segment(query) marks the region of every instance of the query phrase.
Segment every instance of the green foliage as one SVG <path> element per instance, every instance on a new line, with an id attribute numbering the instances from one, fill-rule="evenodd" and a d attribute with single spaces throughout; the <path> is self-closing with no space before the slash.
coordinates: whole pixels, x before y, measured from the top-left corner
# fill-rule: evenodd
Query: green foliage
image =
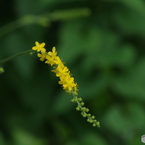
<path id="1" fill-rule="evenodd" d="M 5 72 L 0 75 L 0 145 L 50 145 L 54 144 L 63 145 L 117 145 L 125 144 L 130 145 L 138 145 L 142 144 L 140 138 L 145 132 L 145 110 L 144 106 L 145 102 L 145 40 L 145 2 L 141 0 L 97 0 L 99 1 L 82 0 L 78 1 L 74 0 L 69 1 L 65 0 L 38 0 L 34 2 L 33 0 L 17 0 L 11 1 L 3 1 L 3 5 L 1 5 L 0 40 L 0 60 L 23 51 L 30 50 L 35 41 L 44 42 L 49 50 L 55 45 L 62 60 L 69 68 L 79 86 L 79 95 L 85 103 L 85 106 L 89 108 L 91 113 L 95 115 L 101 124 L 101 128 L 94 128 L 85 121 L 75 109 L 75 104 L 71 103 L 72 96 L 65 93 L 59 85 L 57 84 L 58 80 L 50 70 L 51 68 L 45 64 L 40 62 L 34 55 L 26 55 L 16 58 L 2 66 Z"/>
<path id="2" fill-rule="evenodd" d="M 17 129 L 12 132 L 13 133 L 14 143 L 16 145 L 42 145 L 42 144 L 46 145 L 48 143 L 43 139 L 41 139 L 37 138 L 30 134 L 26 132 L 19 130 L 17 130 Z"/>

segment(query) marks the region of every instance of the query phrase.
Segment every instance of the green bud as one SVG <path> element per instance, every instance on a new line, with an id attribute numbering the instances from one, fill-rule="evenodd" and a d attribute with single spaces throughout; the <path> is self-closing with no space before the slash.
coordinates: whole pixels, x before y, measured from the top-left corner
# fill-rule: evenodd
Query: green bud
<path id="1" fill-rule="evenodd" d="M 88 118 L 87 121 L 90 123 L 92 123 L 92 120 Z"/>
<path id="2" fill-rule="evenodd" d="M 100 127 L 100 122 L 97 121 L 96 125 L 99 127 Z"/>
<path id="3" fill-rule="evenodd" d="M 89 119 L 91 120 L 88 122 L 93 123 L 93 120 Z"/>
<path id="4" fill-rule="evenodd" d="M 4 70 L 1 66 L 0 68 L 0 74 L 5 72 L 4 71 Z"/>
<path id="5" fill-rule="evenodd" d="M 97 125 L 94 123 L 91 125 L 95 127 Z"/>
<path id="6" fill-rule="evenodd" d="M 30 52 L 29 55 L 33 55 L 34 52 Z"/>
<path id="7" fill-rule="evenodd" d="M 75 99 L 71 99 L 71 102 L 75 102 Z"/>
<path id="8" fill-rule="evenodd" d="M 85 112 L 89 112 L 89 109 L 87 108 L 86 107 Z"/>
<path id="9" fill-rule="evenodd" d="M 82 100 L 82 98 L 78 98 L 78 102 L 81 102 Z"/>
<path id="10" fill-rule="evenodd" d="M 81 102 L 80 105 L 83 106 L 84 106 L 84 102 Z"/>
<path id="11" fill-rule="evenodd" d="M 84 118 L 87 117 L 87 114 L 83 112 L 81 114 Z"/>
<path id="12" fill-rule="evenodd" d="M 78 102 L 78 99 L 76 98 L 75 97 L 74 102 Z"/>
<path id="13" fill-rule="evenodd" d="M 92 119 L 95 119 L 95 116 L 91 116 Z"/>
<path id="14" fill-rule="evenodd" d="M 81 115 L 85 118 L 87 115 L 85 114 Z"/>
<path id="15" fill-rule="evenodd" d="M 80 109 L 80 107 L 77 106 L 76 109 L 78 112 Z"/>
<path id="16" fill-rule="evenodd" d="M 82 107 L 81 110 L 82 111 L 84 111 L 85 113 L 86 107 Z"/>

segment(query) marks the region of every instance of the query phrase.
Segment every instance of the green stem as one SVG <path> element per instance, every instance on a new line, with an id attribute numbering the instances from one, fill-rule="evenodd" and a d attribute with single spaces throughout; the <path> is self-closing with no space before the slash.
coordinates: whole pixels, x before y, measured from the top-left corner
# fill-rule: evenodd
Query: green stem
<path id="1" fill-rule="evenodd" d="M 0 61 L 0 64 L 3 64 L 15 58 L 24 54 L 27 54 L 35 51 L 31 50 L 28 50 L 23 52 L 22 52 L 15 55 L 9 57 Z"/>

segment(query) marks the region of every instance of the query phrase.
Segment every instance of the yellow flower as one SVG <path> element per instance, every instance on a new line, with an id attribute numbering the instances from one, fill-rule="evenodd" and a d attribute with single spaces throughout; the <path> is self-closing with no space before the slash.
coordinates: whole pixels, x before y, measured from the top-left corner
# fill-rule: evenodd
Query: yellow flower
<path id="1" fill-rule="evenodd" d="M 43 55 L 46 51 L 45 47 L 44 49 L 45 43 L 40 43 L 36 41 L 35 44 L 37 46 L 32 47 L 32 49 L 38 51 L 36 52 L 40 52 L 40 50 Z"/>
<path id="2" fill-rule="evenodd" d="M 42 54 L 38 53 L 37 56 L 40 57 L 40 61 L 44 61 L 46 58 L 46 54 Z"/>
<path id="3" fill-rule="evenodd" d="M 65 76 L 68 72 L 69 71 L 67 67 L 62 65 L 58 65 L 55 69 L 55 70 L 52 71 L 55 72 L 57 77 Z"/>
<path id="4" fill-rule="evenodd" d="M 55 63 L 56 64 L 63 67 L 64 66 L 60 58 L 61 57 L 56 56 L 54 61 Z"/>
<path id="5" fill-rule="evenodd" d="M 46 63 L 52 66 L 53 65 L 57 64 L 61 62 L 60 58 L 57 56 L 56 57 L 57 54 L 56 49 L 54 46 L 52 49 L 52 52 L 48 52 L 47 54 L 45 63 Z"/>
<path id="6" fill-rule="evenodd" d="M 62 85 L 64 89 L 64 90 L 69 91 L 74 91 L 75 88 L 76 90 L 76 83 L 74 82 L 74 78 L 69 76 L 69 75 L 65 77 L 66 78 L 61 77 L 61 81 L 59 81 L 59 84 L 63 84 Z"/>
<path id="7" fill-rule="evenodd" d="M 55 64 L 54 60 L 55 59 L 47 54 L 46 57 L 46 61 L 44 62 L 52 66 L 53 65 Z"/>
<path id="8" fill-rule="evenodd" d="M 48 52 L 48 55 L 53 58 L 56 58 L 57 52 L 56 53 L 56 48 L 54 46 L 52 49 L 52 52 Z"/>

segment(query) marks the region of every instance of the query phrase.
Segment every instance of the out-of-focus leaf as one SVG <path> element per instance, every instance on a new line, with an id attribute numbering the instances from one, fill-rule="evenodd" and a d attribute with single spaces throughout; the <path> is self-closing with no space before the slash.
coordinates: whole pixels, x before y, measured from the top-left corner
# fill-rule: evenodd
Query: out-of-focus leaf
<path id="1" fill-rule="evenodd" d="M 102 49 L 107 51 L 107 50 L 114 49 L 114 48 L 117 44 L 119 41 L 119 40 L 118 36 L 114 34 L 109 31 L 100 30 L 99 28 L 94 25 L 90 25 L 91 28 L 85 27 L 85 25 L 80 21 L 81 22 L 73 21 L 75 22 L 71 22 L 67 23 L 61 27 L 60 36 L 59 34 L 60 40 L 60 44 L 59 49 L 60 47 L 59 53 L 62 58 L 65 58 L 65 61 L 70 62 L 71 60 L 75 60 L 80 54 L 84 54 L 87 56 L 92 55 L 92 53 L 95 57 L 95 53 L 97 56 L 97 52 Z M 109 49 L 108 48 L 109 46 Z"/>
<path id="2" fill-rule="evenodd" d="M 130 145 L 143 145 L 143 142 L 141 140 L 141 136 L 145 133 L 142 134 L 138 133 L 140 134 L 136 134 L 128 143 Z"/>
<path id="3" fill-rule="evenodd" d="M 113 89 L 115 89 L 115 91 L 120 93 L 121 95 L 122 93 L 122 97 L 126 97 L 131 99 L 142 100 L 140 101 L 145 101 L 145 88 L 144 90 L 145 82 L 145 60 L 143 59 L 141 60 L 140 60 L 136 66 L 132 66 L 134 67 L 127 73 L 123 75 L 118 77 L 117 79 L 115 76 L 113 83 Z"/>
<path id="4" fill-rule="evenodd" d="M 93 79 L 86 78 L 86 79 L 82 77 L 80 78 L 78 84 L 80 93 L 79 91 L 79 93 L 80 97 L 84 98 L 89 97 L 90 99 L 92 94 L 96 94 L 96 93 L 98 94 L 103 91 L 105 91 L 107 85 L 109 80 L 106 76 L 102 75 L 96 76 L 98 75 L 94 75 L 93 78 Z"/>
<path id="5" fill-rule="evenodd" d="M 57 142 L 61 144 L 61 143 L 66 142 L 66 141 L 71 139 L 72 130 L 68 127 L 68 124 L 64 121 L 60 119 L 61 120 L 55 119 L 52 124 L 53 124 L 55 133 L 58 138 Z"/>
<path id="6" fill-rule="evenodd" d="M 85 72 L 95 68 L 102 68 L 106 67 L 111 68 L 116 66 L 122 68 L 122 67 L 125 68 L 133 64 L 136 55 L 134 50 L 132 46 L 128 45 L 125 45 L 120 48 L 108 49 L 99 49 L 95 54 L 95 51 L 87 55 L 86 56 L 83 63 L 82 64 Z"/>
<path id="7" fill-rule="evenodd" d="M 83 47 L 82 44 L 84 43 L 83 40 L 82 27 L 83 23 L 80 21 L 74 21 L 72 22 L 68 22 L 63 24 L 63 25 L 60 29 L 59 34 L 60 42 L 59 47 L 60 51 L 59 49 L 59 54 L 61 57 L 63 61 L 67 62 L 68 65 L 73 60 L 78 57 L 79 54 L 83 51 Z"/>
<path id="8" fill-rule="evenodd" d="M 103 124 L 109 129 L 113 132 L 121 137 L 125 140 L 131 140 L 134 136 L 140 132 L 140 130 L 144 130 L 145 126 L 143 129 L 142 126 L 144 123 L 145 119 L 144 112 L 144 108 L 136 103 L 129 103 L 128 105 L 120 106 L 115 105 L 109 108 L 104 115 L 102 124 Z"/>
<path id="9" fill-rule="evenodd" d="M 22 130 L 17 130 L 19 129 L 13 131 L 13 136 L 15 145 L 47 145 L 47 142 L 43 139 L 37 137 L 29 133 Z"/>
<path id="10" fill-rule="evenodd" d="M 29 14 L 35 14 L 41 12 L 42 4 L 41 6 L 38 0 L 34 2 L 35 1 L 29 0 L 22 1 L 16 0 L 15 1 L 15 11 L 16 11 L 18 16 L 21 16 Z M 39 5 L 39 10 L 38 8 Z"/>
<path id="11" fill-rule="evenodd" d="M 62 90 L 54 100 L 54 103 L 51 109 L 53 113 L 58 115 L 59 114 L 66 113 L 72 108 L 73 108 L 74 105 L 76 105 L 75 103 L 73 106 L 73 102 L 72 104 L 71 100 L 73 97 L 73 96 L 68 94 Z"/>
<path id="12" fill-rule="evenodd" d="M 86 145 L 90 144 L 93 145 L 99 144 L 100 145 L 107 145 L 107 143 L 108 142 L 104 141 L 103 137 L 100 136 L 100 135 L 93 132 L 89 132 L 85 134 L 84 134 L 81 139 L 81 144 Z"/>
<path id="13" fill-rule="evenodd" d="M 127 34 L 131 35 L 129 34 L 143 35 L 144 37 L 145 29 L 144 27 L 145 23 L 145 14 L 140 14 L 133 11 L 129 11 L 125 9 L 124 10 L 120 10 L 119 12 L 119 10 L 115 13 L 113 14 L 114 20 L 114 22 L 119 28 L 123 33 Z"/>
<path id="14" fill-rule="evenodd" d="M 6 145 L 4 139 L 3 135 L 0 131 L 0 145 Z"/>
<path id="15" fill-rule="evenodd" d="M 79 141 L 72 140 L 65 145 L 81 145 L 77 142 Z"/>
<path id="16" fill-rule="evenodd" d="M 145 14 L 145 9 L 144 2 L 141 0 L 120 0 L 121 3 L 123 3 L 130 8 L 138 12 Z"/>

